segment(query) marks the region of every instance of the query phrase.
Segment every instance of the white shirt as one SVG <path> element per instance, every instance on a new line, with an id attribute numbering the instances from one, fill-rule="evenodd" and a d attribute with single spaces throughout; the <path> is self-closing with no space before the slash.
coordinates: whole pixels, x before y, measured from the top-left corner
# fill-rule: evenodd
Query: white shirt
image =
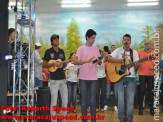
<path id="1" fill-rule="evenodd" d="M 123 47 L 119 47 L 121 48 L 118 48 L 111 53 L 111 55 L 113 58 L 122 59 L 123 59 L 124 50 Z M 138 54 L 136 50 L 133 50 L 133 62 L 140 60 L 139 59 Z M 132 75 L 126 76 L 129 77 L 135 77 L 135 72 L 134 67 L 130 68 L 129 70 L 131 74 Z M 125 51 L 125 58 L 127 58 L 131 61 L 130 51 Z"/>
<path id="2" fill-rule="evenodd" d="M 97 65 L 97 78 L 102 78 L 106 77 L 105 68 L 104 59 L 102 59 L 102 64 L 101 65 Z"/>
<path id="3" fill-rule="evenodd" d="M 33 59 L 33 57 L 35 62 L 34 63 L 35 73 L 35 77 L 36 77 L 40 80 L 42 80 L 42 65 L 40 64 L 44 61 L 40 58 L 40 55 L 38 51 L 36 50 L 34 50 L 31 56 L 31 62 Z"/>
<path id="4" fill-rule="evenodd" d="M 65 69 L 68 70 L 68 79 L 67 80 L 71 82 L 77 82 L 77 72 L 79 68 L 79 66 L 77 65 L 75 65 L 69 62 L 66 67 Z"/>

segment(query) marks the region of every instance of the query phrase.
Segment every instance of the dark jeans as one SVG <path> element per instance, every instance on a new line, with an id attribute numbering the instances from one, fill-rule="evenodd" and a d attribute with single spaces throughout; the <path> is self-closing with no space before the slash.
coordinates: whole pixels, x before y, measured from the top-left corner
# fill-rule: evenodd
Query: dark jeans
<path id="1" fill-rule="evenodd" d="M 117 106 L 118 108 L 118 94 L 116 89 L 115 91 L 116 87 L 115 89 L 116 85 L 115 84 L 117 83 L 110 83 L 113 84 L 114 88 L 114 98 L 115 96 L 114 101 L 114 106 Z"/>
<path id="2" fill-rule="evenodd" d="M 136 85 L 134 97 L 134 105 L 137 106 L 138 104 L 138 96 L 137 85 Z"/>
<path id="3" fill-rule="evenodd" d="M 35 87 L 43 86 L 42 80 L 40 80 L 36 77 L 34 78 L 35 82 Z"/>
<path id="4" fill-rule="evenodd" d="M 87 106 L 88 94 L 89 92 L 90 103 L 91 115 L 95 117 L 94 118 L 96 117 L 96 99 L 97 85 L 96 80 L 81 80 L 80 78 L 79 83 L 80 83 L 81 99 L 81 106 L 82 114 L 83 116 L 87 116 Z M 96 120 L 92 119 L 91 122 L 96 122 Z M 87 122 L 87 120 L 82 120 L 83 122 Z"/>
<path id="5" fill-rule="evenodd" d="M 109 82 L 107 82 L 107 87 L 106 96 L 105 105 L 107 105 L 108 107 L 110 97 L 111 87 L 111 83 Z"/>
<path id="6" fill-rule="evenodd" d="M 106 83 L 107 85 L 106 77 L 102 78 L 98 78 L 97 83 L 97 90 L 96 103 L 96 108 L 99 109 L 99 105 L 101 109 L 104 109 L 104 103 L 106 95 L 105 96 L 106 90 Z"/>
<path id="7" fill-rule="evenodd" d="M 67 81 L 68 93 L 68 107 L 71 107 L 71 102 L 73 107 L 74 105 L 74 109 L 76 107 L 76 103 L 77 91 L 77 82 L 73 82 Z"/>
<path id="8" fill-rule="evenodd" d="M 154 76 L 143 76 L 139 75 L 140 87 L 140 104 L 139 109 L 142 109 L 143 105 L 144 94 L 145 92 L 146 87 L 146 83 L 147 83 L 149 99 L 150 105 L 150 109 L 153 109 L 154 95 L 152 90 L 154 89 Z"/>

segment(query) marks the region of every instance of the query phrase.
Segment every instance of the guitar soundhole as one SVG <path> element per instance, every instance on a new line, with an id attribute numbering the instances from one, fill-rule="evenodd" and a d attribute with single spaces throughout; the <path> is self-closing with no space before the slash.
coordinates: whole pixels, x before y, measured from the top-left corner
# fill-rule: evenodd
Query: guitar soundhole
<path id="1" fill-rule="evenodd" d="M 125 71 L 126 67 L 123 65 L 121 65 L 121 70 L 119 71 L 119 75 L 121 75 L 125 73 Z"/>

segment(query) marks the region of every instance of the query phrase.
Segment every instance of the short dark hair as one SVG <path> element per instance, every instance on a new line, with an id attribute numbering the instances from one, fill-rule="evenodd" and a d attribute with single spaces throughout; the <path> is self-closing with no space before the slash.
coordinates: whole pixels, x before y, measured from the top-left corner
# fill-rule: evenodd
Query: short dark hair
<path id="1" fill-rule="evenodd" d="M 69 59 L 71 59 L 72 55 L 76 53 L 73 52 L 71 53 L 70 54 Z"/>
<path id="2" fill-rule="evenodd" d="M 109 49 L 108 46 L 104 46 L 103 48 L 105 52 L 108 52 Z"/>
<path id="3" fill-rule="evenodd" d="M 89 39 L 92 35 L 96 35 L 96 32 L 92 29 L 88 29 L 85 35 L 86 41 L 88 36 Z"/>
<path id="4" fill-rule="evenodd" d="M 115 45 L 111 45 L 111 47 L 114 46 L 115 48 Z"/>
<path id="5" fill-rule="evenodd" d="M 53 34 L 50 38 L 51 43 L 53 41 L 51 40 L 58 38 L 59 40 L 59 35 L 55 34 Z"/>
<path id="6" fill-rule="evenodd" d="M 131 41 L 131 36 L 129 34 L 125 34 L 123 37 L 124 40 L 124 37 L 129 37 Z"/>
<path id="7" fill-rule="evenodd" d="M 15 29 L 13 28 L 9 28 L 8 31 L 8 38 L 14 31 L 15 33 Z"/>
<path id="8" fill-rule="evenodd" d="M 105 52 L 108 52 L 106 53 L 111 54 L 111 51 L 110 51 L 108 46 L 104 46 L 103 48 Z"/>

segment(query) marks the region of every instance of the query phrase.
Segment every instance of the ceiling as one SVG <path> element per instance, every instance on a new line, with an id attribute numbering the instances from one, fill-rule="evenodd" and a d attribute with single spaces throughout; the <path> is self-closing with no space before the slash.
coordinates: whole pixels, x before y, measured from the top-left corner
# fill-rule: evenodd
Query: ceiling
<path id="1" fill-rule="evenodd" d="M 59 2 L 58 1 L 60 0 L 37 0 L 37 13 L 54 13 L 65 12 L 69 12 L 86 11 L 126 11 L 149 10 L 163 10 L 163 0 L 160 0 L 160 4 L 157 6 L 141 6 L 137 7 L 133 6 L 127 6 L 126 4 L 127 0 L 93 0 L 92 7 L 88 8 L 61 8 L 61 6 Z"/>

